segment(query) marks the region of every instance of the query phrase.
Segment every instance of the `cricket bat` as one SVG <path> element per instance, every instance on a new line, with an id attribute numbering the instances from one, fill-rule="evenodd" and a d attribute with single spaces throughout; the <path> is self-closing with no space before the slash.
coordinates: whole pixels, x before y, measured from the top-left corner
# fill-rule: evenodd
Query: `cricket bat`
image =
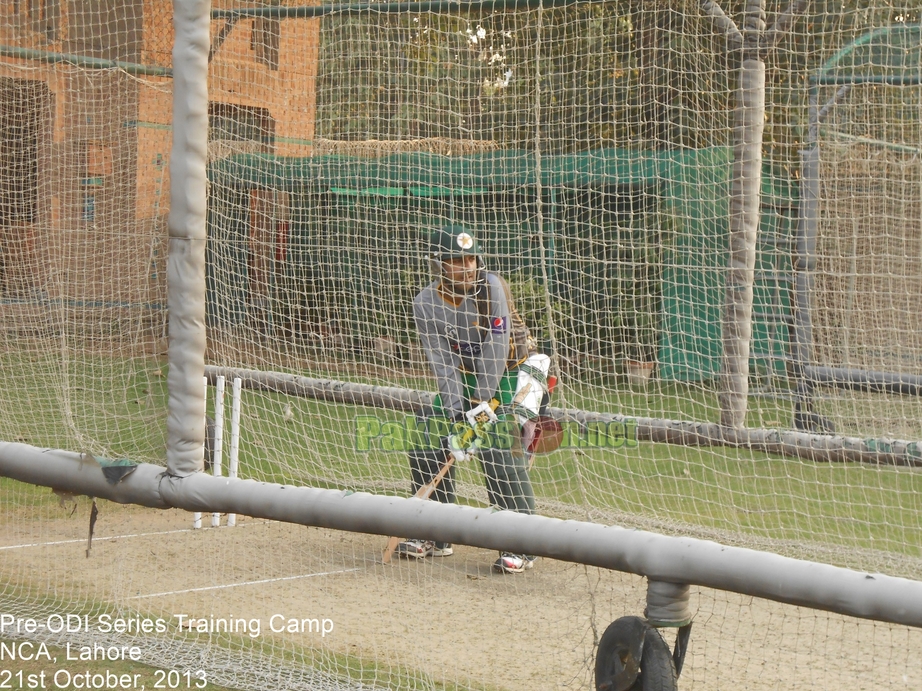
<path id="1" fill-rule="evenodd" d="M 454 457 L 450 454 L 446 454 L 446 460 L 437 474 L 426 484 L 419 488 L 414 497 L 422 499 L 428 499 L 435 490 L 441 481 L 452 466 L 454 462 Z M 398 537 L 390 537 L 382 556 L 382 562 L 386 564 L 390 563 L 393 554 L 402 539 Z"/>

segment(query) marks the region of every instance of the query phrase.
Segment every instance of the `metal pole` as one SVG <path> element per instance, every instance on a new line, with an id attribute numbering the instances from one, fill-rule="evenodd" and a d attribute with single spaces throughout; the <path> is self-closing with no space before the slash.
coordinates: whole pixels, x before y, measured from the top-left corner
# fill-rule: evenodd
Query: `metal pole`
<path id="1" fill-rule="evenodd" d="M 492 11 L 499 12 L 509 10 L 565 7 L 576 4 L 603 3 L 611 0 L 477 0 L 466 2 L 459 2 L 455 0 L 430 0 L 421 2 L 348 3 L 290 7 L 285 6 L 255 7 L 213 10 L 211 14 L 212 19 L 246 18 L 258 17 L 283 19 L 319 17 L 334 14 L 348 14 L 377 13 L 381 14 L 400 13 L 448 12 L 459 13 L 478 11 Z"/>
<path id="2" fill-rule="evenodd" d="M 794 287 L 792 304 L 793 322 L 791 330 L 792 372 L 796 385 L 795 427 L 813 432 L 832 432 L 831 423 L 813 412 L 813 397 L 815 385 L 812 375 L 816 370 L 814 366 L 814 346 L 812 324 L 814 284 L 818 230 L 818 208 L 820 192 L 820 171 L 819 126 L 834 105 L 848 94 L 851 89 L 850 85 L 842 86 L 831 99 L 820 109 L 818 87 L 815 83 L 811 88 L 809 98 L 806 146 L 801 152 L 801 183 L 798 218 L 794 247 Z"/>
<path id="3" fill-rule="evenodd" d="M 795 239 L 794 272 L 794 287 L 792 339 L 792 373 L 796 382 L 797 403 L 802 407 L 803 412 L 811 412 L 814 384 L 806 375 L 806 368 L 813 363 L 812 302 L 814 279 L 817 230 L 817 216 L 819 192 L 818 101 L 818 90 L 815 85 L 810 91 L 809 99 L 807 139 L 805 148 L 801 152 L 801 183 L 798 220 Z"/>

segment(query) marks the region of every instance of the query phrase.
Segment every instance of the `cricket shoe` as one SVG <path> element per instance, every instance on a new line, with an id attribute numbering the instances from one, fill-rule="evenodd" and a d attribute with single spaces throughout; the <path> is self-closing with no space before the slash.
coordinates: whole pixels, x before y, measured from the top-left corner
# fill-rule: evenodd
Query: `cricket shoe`
<path id="1" fill-rule="evenodd" d="M 448 543 L 438 543 L 431 541 L 414 539 L 410 539 L 398 544 L 396 551 L 398 555 L 407 558 L 421 559 L 429 556 L 436 557 L 445 557 L 453 554 L 452 544 Z"/>
<path id="2" fill-rule="evenodd" d="M 435 542 L 432 551 L 431 556 L 436 557 L 445 557 L 453 555 L 453 549 L 451 543 L 447 543 Z"/>
<path id="3" fill-rule="evenodd" d="M 493 569 L 499 572 L 506 573 L 521 573 L 528 569 L 533 568 L 536 557 L 503 552 L 500 557 L 493 565 Z"/>

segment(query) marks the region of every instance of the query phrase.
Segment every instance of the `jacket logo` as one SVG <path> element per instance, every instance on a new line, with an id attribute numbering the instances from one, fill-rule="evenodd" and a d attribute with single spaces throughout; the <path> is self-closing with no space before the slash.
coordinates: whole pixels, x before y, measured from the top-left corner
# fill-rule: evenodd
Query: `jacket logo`
<path id="1" fill-rule="evenodd" d="M 491 332 L 498 334 L 505 333 L 507 329 L 508 321 L 508 317 L 492 317 L 491 320 Z"/>
<path id="2" fill-rule="evenodd" d="M 477 357 L 481 355 L 482 351 L 482 345 L 479 343 L 462 342 L 452 344 L 452 350 L 459 352 L 462 356 L 471 357 Z"/>

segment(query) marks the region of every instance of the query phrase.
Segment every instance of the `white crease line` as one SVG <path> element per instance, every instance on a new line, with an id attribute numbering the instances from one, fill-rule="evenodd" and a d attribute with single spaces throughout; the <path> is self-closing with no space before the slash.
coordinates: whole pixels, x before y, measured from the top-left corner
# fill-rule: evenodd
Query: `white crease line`
<path id="1" fill-rule="evenodd" d="M 108 541 L 122 539 L 183 533 L 204 532 L 208 529 L 194 529 L 188 528 L 165 531 L 100 537 L 94 536 L 92 541 Z M 7 550 L 60 545 L 76 543 L 87 543 L 86 538 L 65 540 L 4 546 L 0 546 L 0 551 Z M 264 522 L 254 522 L 240 523 L 235 527 L 241 527 L 253 525 L 267 525 L 277 521 L 268 521 Z"/>
<path id="2" fill-rule="evenodd" d="M 145 595 L 132 596 L 125 599 L 143 599 L 171 595 L 212 590 L 231 588 L 250 585 L 285 581 L 359 571 L 361 568 L 353 568 L 336 571 L 323 572 L 293 576 L 265 579 L 222 585 L 186 589 L 163 592 Z"/>

